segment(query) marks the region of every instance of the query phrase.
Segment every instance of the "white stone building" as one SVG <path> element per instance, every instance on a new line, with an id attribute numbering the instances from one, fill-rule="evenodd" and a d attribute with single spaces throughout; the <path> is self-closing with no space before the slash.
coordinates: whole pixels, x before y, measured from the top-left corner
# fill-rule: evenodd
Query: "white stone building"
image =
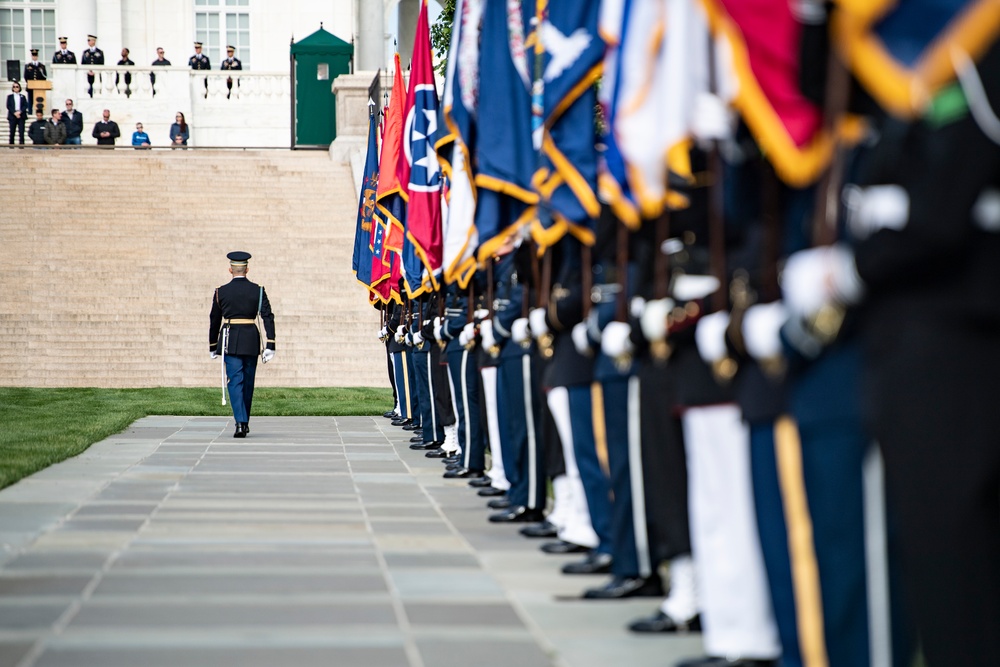
<path id="1" fill-rule="evenodd" d="M 169 145 L 169 128 L 177 111 L 183 112 L 192 129 L 192 146 L 289 146 L 291 142 L 290 43 L 323 28 L 354 47 L 353 70 L 361 71 L 385 70 L 397 42 L 405 63 L 409 56 L 420 0 L 0 0 L 0 74 L 7 78 L 6 60 L 20 61 L 21 71 L 31 48 L 38 48 L 52 83 L 49 102 L 61 109 L 66 98 L 73 98 L 85 121 L 84 143 L 96 143 L 89 131 L 107 108 L 124 135 L 119 144 L 128 142 L 136 122 L 142 122 L 154 145 Z M 86 35 L 95 34 L 106 61 L 103 68 L 51 64 L 58 37 L 66 36 L 79 64 L 87 44 Z M 233 44 L 244 67 L 231 90 L 220 68 L 226 45 Z M 201 41 L 214 69 L 209 72 L 193 72 L 186 67 L 195 41 Z M 129 48 L 134 67 L 127 68 L 131 83 L 125 86 L 126 68 L 117 66 L 123 46 Z M 173 66 L 150 68 L 160 46 Z M 91 96 L 86 72 L 93 68 L 97 77 Z M 429 3 L 432 20 L 440 10 L 436 2 Z M 155 86 L 149 75 L 155 73 Z"/>

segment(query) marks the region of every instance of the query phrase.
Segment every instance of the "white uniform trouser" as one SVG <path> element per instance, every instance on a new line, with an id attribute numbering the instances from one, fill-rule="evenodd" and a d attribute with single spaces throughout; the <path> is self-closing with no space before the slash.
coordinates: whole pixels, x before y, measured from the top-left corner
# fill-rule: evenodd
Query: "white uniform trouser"
<path id="1" fill-rule="evenodd" d="M 484 367 L 480 369 L 483 385 L 483 399 L 485 404 L 487 431 L 491 454 L 491 466 L 487 474 L 491 481 L 491 487 L 506 491 L 510 488 L 510 484 L 505 475 L 502 453 L 502 445 L 499 426 L 497 403 L 497 367 Z"/>
<path id="2" fill-rule="evenodd" d="M 547 401 L 562 444 L 566 474 L 553 480 L 553 488 L 556 503 L 548 518 L 557 528 L 559 538 L 570 543 L 595 549 L 599 543 L 599 538 L 593 528 L 583 484 L 576 461 L 571 421 L 568 390 L 563 386 L 549 390 Z"/>
<path id="3" fill-rule="evenodd" d="M 738 406 L 730 404 L 686 409 L 682 419 L 689 477 L 689 505 L 691 542 L 701 609 L 704 647 L 709 656 L 773 659 L 780 655 L 781 649 L 769 596 L 768 585 L 756 523 L 749 457 L 749 429 L 743 421 Z"/>

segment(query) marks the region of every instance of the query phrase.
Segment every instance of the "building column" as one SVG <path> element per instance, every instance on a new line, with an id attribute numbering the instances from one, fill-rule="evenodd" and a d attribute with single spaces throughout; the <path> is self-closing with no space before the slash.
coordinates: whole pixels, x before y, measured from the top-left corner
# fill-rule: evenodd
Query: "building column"
<path id="1" fill-rule="evenodd" d="M 385 30 L 384 21 L 384 6 L 382 0 L 356 0 L 356 8 L 358 15 L 358 25 L 359 33 L 358 40 L 355 46 L 355 71 L 373 71 L 385 68 L 384 55 Z"/>
<path id="2" fill-rule="evenodd" d="M 85 49 L 87 48 L 86 34 L 100 34 L 95 32 L 97 28 L 97 0 L 61 0 L 56 7 L 56 15 L 57 37 L 65 36 L 69 38 L 69 49 L 74 51 L 79 62 Z"/>
<path id="3" fill-rule="evenodd" d="M 401 66 L 404 72 L 409 68 L 413 52 L 415 32 L 421 6 L 421 0 L 400 0 L 397 8 L 398 26 L 398 51 L 400 55 Z"/>
<path id="4" fill-rule="evenodd" d="M 98 38 L 98 46 L 104 53 L 106 64 L 116 64 L 120 58 L 120 52 L 123 47 L 129 45 L 123 44 L 122 13 L 122 0 L 96 0 L 97 9 L 96 34 Z"/>

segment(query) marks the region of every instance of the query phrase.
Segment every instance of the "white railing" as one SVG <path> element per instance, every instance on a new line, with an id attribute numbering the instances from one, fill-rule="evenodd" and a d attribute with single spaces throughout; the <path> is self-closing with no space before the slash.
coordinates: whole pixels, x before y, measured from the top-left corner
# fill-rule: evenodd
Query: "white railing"
<path id="1" fill-rule="evenodd" d="M 190 145 L 235 146 L 288 146 L 290 139 L 290 82 L 288 73 L 208 70 L 196 71 L 187 67 L 52 65 L 50 71 L 53 88 L 50 94 L 50 104 L 62 109 L 66 98 L 73 98 L 76 107 L 84 116 L 83 143 L 97 143 L 90 135 L 94 124 L 106 109 L 111 110 L 111 118 L 119 124 L 122 134 L 119 144 L 128 143 L 137 122 L 142 122 L 154 145 L 169 145 L 169 129 L 177 112 L 183 113 L 192 130 Z M 94 73 L 92 87 L 87 78 L 90 71 Z"/>

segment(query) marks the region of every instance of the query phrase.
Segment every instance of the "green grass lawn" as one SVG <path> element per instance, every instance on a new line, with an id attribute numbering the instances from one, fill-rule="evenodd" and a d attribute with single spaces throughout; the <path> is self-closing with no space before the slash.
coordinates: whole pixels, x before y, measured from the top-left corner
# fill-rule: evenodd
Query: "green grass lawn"
<path id="1" fill-rule="evenodd" d="M 0 489 L 30 474 L 81 452 L 94 443 L 123 430 L 134 421 L 148 415 L 232 416 L 230 406 L 222 406 L 219 389 L 197 388 L 110 389 L 82 388 L 52 389 L 0 387 Z M 392 395 L 390 388 L 259 388 L 254 393 L 253 416 L 310 416 L 375 415 L 391 409 Z"/>

